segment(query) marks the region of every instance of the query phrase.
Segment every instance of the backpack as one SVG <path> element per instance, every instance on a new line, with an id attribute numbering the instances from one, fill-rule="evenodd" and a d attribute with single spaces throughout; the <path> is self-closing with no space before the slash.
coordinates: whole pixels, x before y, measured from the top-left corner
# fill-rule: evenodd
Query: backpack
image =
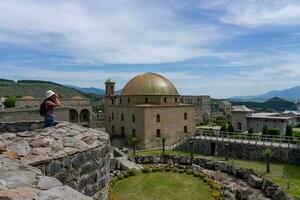
<path id="1" fill-rule="evenodd" d="M 44 117 L 45 116 L 47 111 L 46 108 L 46 101 L 43 101 L 40 106 L 39 110 L 39 114 Z"/>

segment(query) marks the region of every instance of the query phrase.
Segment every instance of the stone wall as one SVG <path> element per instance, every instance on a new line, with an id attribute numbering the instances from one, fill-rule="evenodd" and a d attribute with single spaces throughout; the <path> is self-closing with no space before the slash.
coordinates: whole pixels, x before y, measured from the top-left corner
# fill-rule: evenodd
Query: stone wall
<path id="1" fill-rule="evenodd" d="M 264 146 L 264 145 L 247 144 L 239 143 L 229 143 L 229 157 L 238 159 L 253 160 L 263 161 L 263 157 L 261 155 L 262 152 L 267 149 L 272 149 L 272 154 L 271 161 L 273 162 L 288 163 L 298 165 L 300 164 L 300 149 L 290 148 Z M 197 152 L 212 156 L 213 155 L 226 156 L 226 151 L 225 142 L 217 141 L 211 141 L 198 139 L 194 139 L 193 146 L 193 150 Z M 186 150 L 190 150 L 190 144 L 186 143 L 179 148 Z"/>
<path id="2" fill-rule="evenodd" d="M 85 195 L 101 200 L 106 200 L 108 197 L 109 167 L 110 153 L 110 146 L 109 137 L 106 133 L 92 129 L 81 127 L 75 124 L 65 122 L 61 122 L 55 126 L 44 129 L 35 129 L 32 131 L 32 124 L 26 123 L 20 123 L 10 124 L 11 128 L 15 126 L 15 133 L 4 131 L 0 134 L 0 149 L 4 154 L 11 155 L 20 160 L 24 164 L 33 166 L 39 168 L 42 172 L 45 175 L 57 178 L 63 184 L 69 186 Z M 20 125 L 22 132 L 18 132 L 19 128 Z M 27 126 L 28 130 L 25 130 Z"/>

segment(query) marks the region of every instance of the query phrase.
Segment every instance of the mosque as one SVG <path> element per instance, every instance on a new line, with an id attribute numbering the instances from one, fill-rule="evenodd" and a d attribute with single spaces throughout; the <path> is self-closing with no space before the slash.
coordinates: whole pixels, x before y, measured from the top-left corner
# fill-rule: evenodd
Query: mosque
<path id="1" fill-rule="evenodd" d="M 170 80 L 156 73 L 147 72 L 136 76 L 129 81 L 122 90 L 121 95 L 115 95 L 115 83 L 109 78 L 105 83 L 106 88 L 105 105 L 105 126 L 106 132 L 110 134 L 111 138 L 118 138 L 118 141 L 122 141 L 124 146 L 130 146 L 132 137 L 137 139 L 137 149 L 144 149 L 161 147 L 161 138 L 165 136 L 167 145 L 171 145 L 177 142 L 179 139 L 188 134 L 194 133 L 196 128 L 195 115 L 195 108 L 193 105 L 183 104 L 180 103 L 180 96 L 177 90 Z"/>

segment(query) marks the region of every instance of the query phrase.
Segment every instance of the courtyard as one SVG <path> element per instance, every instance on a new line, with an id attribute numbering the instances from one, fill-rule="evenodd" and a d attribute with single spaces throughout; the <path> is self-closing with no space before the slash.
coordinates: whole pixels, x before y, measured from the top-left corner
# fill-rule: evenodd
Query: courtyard
<path id="1" fill-rule="evenodd" d="M 161 172 L 157 172 L 153 173 L 141 173 L 135 176 L 130 177 L 117 182 L 112 191 L 116 199 L 117 200 L 153 200 L 157 199 L 164 200 L 179 200 L 183 199 L 188 200 L 212 200 L 214 199 L 211 195 L 212 190 L 209 185 L 198 178 L 183 173 Z"/>

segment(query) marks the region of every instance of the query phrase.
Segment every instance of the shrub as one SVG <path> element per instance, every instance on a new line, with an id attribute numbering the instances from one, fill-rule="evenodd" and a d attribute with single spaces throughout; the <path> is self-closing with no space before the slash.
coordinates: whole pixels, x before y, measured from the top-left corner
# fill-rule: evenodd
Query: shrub
<path id="1" fill-rule="evenodd" d="M 220 192 L 216 190 L 212 191 L 212 194 L 211 194 L 214 199 L 219 200 L 221 196 Z"/>
<path id="2" fill-rule="evenodd" d="M 268 134 L 271 135 L 277 136 L 280 135 L 280 130 L 276 128 L 269 128 L 268 130 Z"/>
<path id="3" fill-rule="evenodd" d="M 180 170 L 176 167 L 175 166 L 172 170 L 172 172 L 178 172 Z"/>
<path id="4" fill-rule="evenodd" d="M 138 170 L 133 168 L 131 169 L 129 169 L 128 172 L 129 176 L 134 176 L 138 174 Z"/>
<path id="5" fill-rule="evenodd" d="M 192 175 L 195 177 L 200 177 L 200 172 L 196 172 Z"/>
<path id="6" fill-rule="evenodd" d="M 121 173 L 117 175 L 119 181 L 120 180 L 121 180 L 125 178 L 124 174 L 122 173 Z"/>
<path id="7" fill-rule="evenodd" d="M 251 127 L 248 131 L 248 134 L 253 134 L 254 133 L 254 129 L 252 128 Z"/>
<path id="8" fill-rule="evenodd" d="M 3 103 L 6 108 L 11 108 L 15 107 L 15 98 L 13 97 L 6 97 L 4 102 Z"/>
<path id="9" fill-rule="evenodd" d="M 228 132 L 233 133 L 235 131 L 233 126 L 232 123 L 229 123 L 228 130 Z"/>
<path id="10" fill-rule="evenodd" d="M 148 173 L 151 172 L 151 168 L 149 167 L 144 167 L 143 171 L 144 173 Z"/>
<path id="11" fill-rule="evenodd" d="M 186 172 L 189 176 L 190 175 L 194 173 L 193 172 L 191 169 L 187 169 Z"/>
<path id="12" fill-rule="evenodd" d="M 172 169 L 170 167 L 166 167 L 165 170 L 166 172 L 170 172 Z"/>
<path id="13" fill-rule="evenodd" d="M 184 173 L 186 171 L 183 169 L 179 169 L 178 172 L 180 173 Z"/>
<path id="14" fill-rule="evenodd" d="M 268 127 L 265 125 L 264 124 L 262 131 L 262 135 L 268 135 Z"/>
<path id="15" fill-rule="evenodd" d="M 285 135 L 289 137 L 293 136 L 293 127 L 291 125 L 287 125 L 286 130 L 286 131 Z"/>

